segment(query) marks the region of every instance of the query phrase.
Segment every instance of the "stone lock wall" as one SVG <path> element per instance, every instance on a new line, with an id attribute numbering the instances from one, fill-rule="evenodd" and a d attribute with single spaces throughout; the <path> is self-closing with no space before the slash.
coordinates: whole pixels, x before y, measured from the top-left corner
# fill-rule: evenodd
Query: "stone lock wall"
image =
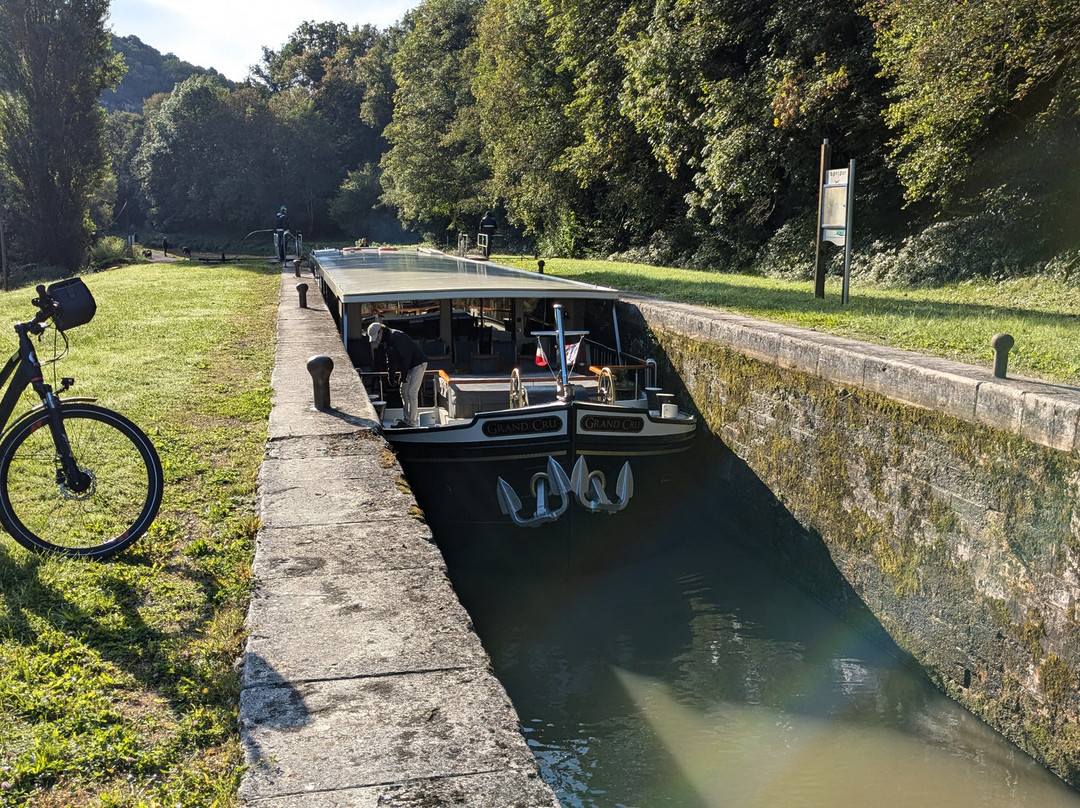
<path id="1" fill-rule="evenodd" d="M 996 379 L 986 370 L 683 305 L 634 298 L 621 304 L 638 319 L 640 338 L 657 346 L 683 385 L 680 395 L 813 537 L 820 537 L 839 571 L 901 649 L 909 653 L 939 687 L 1074 786 L 1080 786 L 1080 614 L 1076 613 L 1080 594 L 1080 453 L 1075 446 L 1080 390 L 1020 380 Z"/>

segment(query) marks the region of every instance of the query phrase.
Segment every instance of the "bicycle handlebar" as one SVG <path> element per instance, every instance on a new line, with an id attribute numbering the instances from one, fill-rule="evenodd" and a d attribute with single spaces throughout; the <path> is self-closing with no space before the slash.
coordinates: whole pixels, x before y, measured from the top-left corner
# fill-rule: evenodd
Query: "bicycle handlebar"
<path id="1" fill-rule="evenodd" d="M 38 296 L 32 299 L 31 303 L 39 309 L 38 313 L 33 317 L 30 323 L 37 326 L 52 318 L 56 312 L 58 306 L 57 301 L 53 297 L 49 295 L 44 285 L 37 285 L 36 290 Z"/>

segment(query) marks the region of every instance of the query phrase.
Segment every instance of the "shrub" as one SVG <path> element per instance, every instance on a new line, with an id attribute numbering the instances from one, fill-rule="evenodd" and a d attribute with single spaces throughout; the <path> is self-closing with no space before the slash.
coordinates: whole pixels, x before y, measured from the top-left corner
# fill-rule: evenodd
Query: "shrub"
<path id="1" fill-rule="evenodd" d="M 100 269 L 132 262 L 133 258 L 131 253 L 128 249 L 126 240 L 117 236 L 103 236 L 98 238 L 91 248 L 90 255 L 90 266 L 95 269 Z"/>

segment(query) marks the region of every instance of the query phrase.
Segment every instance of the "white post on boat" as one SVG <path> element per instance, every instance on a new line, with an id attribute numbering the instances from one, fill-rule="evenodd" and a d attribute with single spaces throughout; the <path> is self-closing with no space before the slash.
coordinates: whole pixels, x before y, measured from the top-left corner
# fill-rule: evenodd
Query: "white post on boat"
<path id="1" fill-rule="evenodd" d="M 553 304 L 556 320 L 557 338 L 562 384 L 564 389 L 568 389 L 569 382 L 566 357 L 565 334 L 562 313 L 562 303 Z"/>
<path id="2" fill-rule="evenodd" d="M 612 301 L 612 312 L 615 338 L 617 355 L 617 360 L 616 364 L 623 365 L 623 360 L 617 312 L 617 305 L 616 301 Z"/>

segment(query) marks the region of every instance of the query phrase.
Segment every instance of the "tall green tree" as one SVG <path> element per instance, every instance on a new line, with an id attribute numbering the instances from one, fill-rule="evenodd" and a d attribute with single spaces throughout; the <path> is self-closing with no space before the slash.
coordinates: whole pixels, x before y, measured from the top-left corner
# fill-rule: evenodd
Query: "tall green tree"
<path id="1" fill-rule="evenodd" d="M 562 60 L 550 31 L 550 9 L 534 0 L 487 0 L 476 43 L 477 61 L 474 84 L 481 133 L 489 151 L 492 196 L 501 200 L 511 221 L 525 232 L 546 237 L 562 254 L 571 254 L 578 239 L 572 224 L 584 197 L 580 182 L 564 159 L 565 152 L 580 140 L 580 128 L 568 112 L 574 97 L 573 76 L 560 68 Z"/>
<path id="2" fill-rule="evenodd" d="M 805 217 L 816 203 L 817 155 L 824 137 L 829 137 L 838 160 L 856 156 L 869 176 L 888 187 L 880 142 L 887 136 L 879 115 L 883 91 L 872 56 L 873 31 L 857 5 L 813 0 L 657 0 L 648 19 L 623 48 L 628 77 L 621 90 L 622 109 L 647 139 L 668 176 L 685 190 L 689 215 L 699 222 L 700 238 L 715 243 L 721 262 L 745 265 L 785 223 Z M 805 243 L 813 245 L 809 221 Z"/>
<path id="3" fill-rule="evenodd" d="M 104 22 L 108 12 L 108 0 L 5 0 L 0 5 L 0 164 L 6 176 L 14 214 L 9 226 L 26 261 L 76 270 L 84 264 L 93 226 L 89 211 L 99 191 L 109 181 L 109 161 L 104 142 L 105 114 L 98 103 L 101 93 L 121 80 L 123 61 L 113 54 Z"/>
<path id="4" fill-rule="evenodd" d="M 361 232 L 372 237 L 394 216 L 386 211 L 373 211 L 378 201 L 378 163 L 387 146 L 381 134 L 389 120 L 392 86 L 390 62 L 394 32 L 381 32 L 371 25 L 348 27 L 341 23 L 302 23 L 279 52 L 264 49 L 264 59 L 254 72 L 271 93 L 270 104 L 278 121 L 286 126 L 291 136 L 275 145 L 276 159 L 290 168 L 282 183 L 282 194 L 304 208 L 305 232 L 330 217 L 349 232 Z"/>
<path id="5" fill-rule="evenodd" d="M 279 204 L 271 192 L 289 172 L 286 166 L 275 157 L 274 150 L 286 133 L 276 125 L 264 94 L 252 85 L 230 92 L 214 76 L 192 76 L 158 102 L 148 105 L 144 135 L 133 165 L 151 206 L 151 216 L 158 226 L 169 229 L 215 229 L 237 230 L 269 227 L 272 214 Z"/>
<path id="6" fill-rule="evenodd" d="M 253 76 L 276 93 L 291 87 L 303 87 L 313 92 L 323 81 L 328 66 L 334 59 L 349 33 L 348 26 L 343 23 L 304 21 L 293 33 L 279 52 L 263 47 L 263 60 L 253 68 Z"/>
<path id="7" fill-rule="evenodd" d="M 567 149 L 563 161 L 587 191 L 588 207 L 580 211 L 579 221 L 587 227 L 586 247 L 593 250 L 623 250 L 646 242 L 670 221 L 671 207 L 670 186 L 643 135 L 621 109 L 619 91 L 628 77 L 621 46 L 626 40 L 634 37 L 648 18 L 640 11 L 651 6 L 649 0 L 615 4 L 607 0 L 544 0 L 552 10 L 552 30 L 556 33 L 555 46 L 561 58 L 560 69 L 573 76 L 574 94 L 566 113 L 581 126 L 577 142 Z"/>
<path id="8" fill-rule="evenodd" d="M 457 229 L 474 230 L 482 212 L 492 203 L 486 184 L 490 174 L 480 132 L 472 81 L 475 68 L 475 51 L 472 47 L 484 0 L 429 0 L 406 17 L 407 32 L 392 62 L 396 86 L 393 117 L 384 134 L 391 147 L 381 160 L 384 203 L 396 208 L 403 223 L 431 228 L 435 232 Z"/>
<path id="9" fill-rule="evenodd" d="M 878 31 L 876 54 L 897 88 L 885 113 L 892 130 L 892 157 L 910 204 L 933 212 L 939 224 L 927 229 L 919 253 L 934 256 L 917 276 L 943 280 L 972 276 L 1008 275 L 1035 271 L 1058 252 L 1076 249 L 1080 222 L 1080 110 L 1080 6 L 1070 0 L 986 0 L 948 4 L 939 0 L 877 0 L 869 5 Z"/>
<path id="10" fill-rule="evenodd" d="M 291 227 L 309 235 L 326 229 L 331 200 L 344 178 L 349 157 L 342 154 L 340 142 L 334 136 L 340 131 L 328 117 L 317 112 L 317 101 L 303 88 L 292 88 L 269 98 L 269 104 L 275 136 L 271 145 L 271 165 L 263 168 L 264 175 L 273 178 L 274 188 L 281 202 L 289 206 Z"/>
<path id="11" fill-rule="evenodd" d="M 971 192 L 970 182 L 983 173 L 982 186 L 996 182 L 984 173 L 1007 161 L 1006 172 L 1017 167 L 993 147 L 1004 140 L 1015 150 L 1034 145 L 1042 135 L 1075 128 L 1080 111 L 1080 6 L 1072 0 L 986 0 L 960 3 L 941 0 L 875 0 L 867 5 L 878 29 L 876 52 L 886 74 L 894 78 L 897 87 L 885 114 L 894 131 L 893 154 L 909 200 L 935 199 L 944 204 Z M 1045 155 L 1047 142 L 1040 142 L 1021 157 L 1027 161 Z"/>
<path id="12" fill-rule="evenodd" d="M 116 228 L 125 234 L 133 232 L 147 219 L 147 207 L 140 183 L 134 173 L 133 162 L 142 137 L 144 120 L 143 116 L 134 112 L 114 111 L 108 115 L 107 128 L 107 145 L 113 172 L 116 178 L 116 190 L 114 220 Z"/>

